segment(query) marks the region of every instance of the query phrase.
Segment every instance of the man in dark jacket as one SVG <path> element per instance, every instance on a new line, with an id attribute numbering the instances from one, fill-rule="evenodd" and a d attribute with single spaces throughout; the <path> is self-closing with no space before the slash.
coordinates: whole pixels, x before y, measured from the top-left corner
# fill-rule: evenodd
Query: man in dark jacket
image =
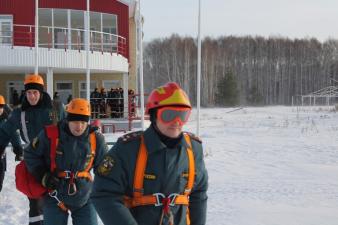
<path id="1" fill-rule="evenodd" d="M 34 143 L 25 149 L 24 159 L 28 169 L 42 185 L 50 190 L 54 190 L 55 195 L 49 194 L 44 197 L 44 225 L 67 225 L 68 215 L 68 211 L 72 213 L 73 225 L 97 225 L 97 219 L 96 212 L 92 203 L 88 201 L 92 186 L 92 178 L 90 172 L 92 168 L 96 168 L 106 152 L 107 149 L 103 135 L 96 131 L 98 127 L 92 127 L 88 125 L 90 114 L 90 106 L 87 100 L 78 98 L 71 101 L 66 109 L 68 113 L 67 118 L 60 122 L 57 127 L 58 131 L 58 143 L 55 149 L 56 153 L 55 162 L 52 162 L 51 155 L 51 141 L 47 136 L 46 131 L 41 132 Z M 58 200 L 62 202 L 67 209 L 58 207 Z M 52 172 L 51 170 L 51 164 L 55 163 L 55 168 Z"/>
<path id="2" fill-rule="evenodd" d="M 44 92 L 44 82 L 41 76 L 37 74 L 28 74 L 25 78 L 24 84 L 25 88 L 25 97 L 23 100 L 21 107 L 14 109 L 6 122 L 0 128 L 0 153 L 4 151 L 9 142 L 16 134 L 19 129 L 21 137 L 26 144 L 30 144 L 33 140 L 45 126 L 57 122 L 58 115 L 63 118 L 64 112 L 53 112 L 51 99 L 48 93 Z M 29 199 L 30 204 L 29 215 L 29 225 L 43 225 L 43 217 L 41 207 L 42 203 L 41 199 Z M 15 151 L 16 158 L 22 157 L 22 151 Z"/>
<path id="3" fill-rule="evenodd" d="M 154 90 L 149 96 L 147 104 L 147 111 L 150 115 L 152 125 L 144 132 L 139 132 L 128 134 L 119 139 L 116 144 L 106 155 L 97 170 L 95 178 L 92 199 L 96 209 L 104 224 L 109 225 L 182 225 L 205 225 L 206 217 L 208 177 L 203 158 L 203 153 L 201 141 L 193 135 L 182 131 L 183 126 L 188 120 L 191 110 L 191 104 L 185 92 L 175 83 L 169 83 Z"/>
<path id="4" fill-rule="evenodd" d="M 12 110 L 5 102 L 4 96 L 0 95 L 0 127 L 5 123 Z M 2 153 L 0 153 L 0 192 L 1 192 L 6 169 L 6 153 L 5 151 Z M 22 152 L 21 141 L 18 133 L 17 133 L 12 137 L 11 141 L 10 141 L 13 147 L 13 152 Z M 16 157 L 16 160 L 22 160 L 22 157 Z"/>

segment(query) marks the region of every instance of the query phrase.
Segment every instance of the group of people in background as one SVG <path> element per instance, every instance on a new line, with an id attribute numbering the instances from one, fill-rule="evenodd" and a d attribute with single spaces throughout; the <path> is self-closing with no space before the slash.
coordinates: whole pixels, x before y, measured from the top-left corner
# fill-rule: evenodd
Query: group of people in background
<path id="1" fill-rule="evenodd" d="M 104 87 L 100 89 L 96 88 L 94 90 L 90 95 L 90 103 L 92 108 L 92 112 L 91 117 L 94 118 L 123 118 L 124 108 L 124 93 L 123 88 L 112 88 L 107 93 Z M 128 89 L 128 95 L 129 99 L 131 108 L 129 113 L 134 114 L 135 110 L 135 105 L 136 105 L 135 101 L 136 99 L 134 95 L 134 90 Z"/>
<path id="2" fill-rule="evenodd" d="M 191 133 L 183 132 L 183 127 L 188 121 L 192 108 L 189 98 L 178 84 L 171 82 L 152 91 L 148 98 L 146 110 L 150 117 L 151 125 L 144 131 L 133 132 L 120 137 L 115 145 L 108 151 L 105 139 L 96 126 L 92 126 L 89 122 L 92 114 L 91 103 L 85 99 L 77 98 L 71 100 L 65 109 L 58 104 L 58 93 L 54 95 L 54 102 L 44 90 L 43 78 L 37 74 L 28 74 L 25 79 L 25 96 L 20 106 L 11 111 L 6 111 L 6 115 L 0 125 L 0 161 L 2 168 L 8 142 L 12 143 L 16 161 L 20 161 L 21 168 L 26 168 L 30 176 L 16 172 L 16 180 L 27 179 L 23 187 L 17 188 L 28 196 L 29 204 L 29 225 L 66 225 L 70 214 L 74 225 L 98 225 L 97 214 L 105 225 L 206 225 L 206 219 L 208 176 L 204 163 L 202 141 Z M 21 189 L 32 187 L 29 185 L 39 185 L 43 191 L 37 196 Z M 6 103 L 1 95 L 0 100 L 0 118 L 1 120 Z M 20 138 L 25 142 L 25 148 L 17 142 Z"/>
<path id="3" fill-rule="evenodd" d="M 106 92 L 105 88 L 100 88 L 102 89 L 95 88 L 93 92 L 91 92 L 90 97 L 90 103 L 92 111 L 91 114 L 91 118 L 124 118 L 124 98 L 123 88 L 119 88 L 111 88 L 110 91 Z M 22 90 L 19 97 L 17 90 L 14 89 L 11 98 L 13 108 L 20 106 L 25 96 L 25 90 Z M 135 116 L 136 97 L 134 95 L 134 90 L 130 89 L 128 91 L 128 101 L 130 101 L 130 106 L 131 108 L 129 112 L 129 116 Z M 58 92 L 55 92 L 53 98 L 59 105 L 62 104 L 60 97 Z M 67 104 L 69 104 L 74 97 L 70 94 L 67 99 Z"/>

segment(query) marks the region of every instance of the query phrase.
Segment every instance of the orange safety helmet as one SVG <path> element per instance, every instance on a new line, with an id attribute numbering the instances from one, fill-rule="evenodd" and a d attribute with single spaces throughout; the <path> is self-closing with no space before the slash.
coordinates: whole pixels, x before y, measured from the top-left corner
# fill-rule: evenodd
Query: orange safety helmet
<path id="1" fill-rule="evenodd" d="M 43 86 L 44 86 L 44 82 L 42 77 L 38 74 L 30 74 L 26 75 L 24 82 L 24 85 L 31 83 L 34 83 L 39 84 Z"/>
<path id="2" fill-rule="evenodd" d="M 80 98 L 76 98 L 72 100 L 71 100 L 67 107 L 66 111 L 70 114 L 74 114 L 86 116 L 90 116 L 91 115 L 91 111 L 89 102 L 85 99 Z"/>
<path id="3" fill-rule="evenodd" d="M 24 81 L 25 90 L 34 89 L 41 91 L 43 91 L 44 83 L 43 78 L 38 74 L 27 74 Z"/>
<path id="4" fill-rule="evenodd" d="M 0 96 L 0 105 L 5 105 L 5 100 L 3 96 L 1 94 Z"/>
<path id="5" fill-rule="evenodd" d="M 177 83 L 173 82 L 169 82 L 163 86 L 161 86 L 155 89 L 150 93 L 146 106 L 146 113 L 149 113 L 150 108 L 151 109 L 158 108 L 164 106 L 183 106 L 187 107 L 192 108 L 191 105 L 190 101 L 186 93 L 185 92 Z"/>

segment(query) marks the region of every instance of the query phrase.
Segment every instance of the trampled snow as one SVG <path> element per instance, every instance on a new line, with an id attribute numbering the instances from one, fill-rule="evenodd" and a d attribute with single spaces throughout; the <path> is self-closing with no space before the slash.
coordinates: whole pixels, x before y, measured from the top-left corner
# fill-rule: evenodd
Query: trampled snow
<path id="1" fill-rule="evenodd" d="M 205 152 L 205 159 L 209 174 L 209 195 L 207 219 L 207 225 L 338 225 L 338 114 L 328 107 L 304 107 L 302 108 L 277 106 L 271 107 L 245 108 L 234 111 L 230 108 L 221 108 L 201 109 L 201 135 Z M 24 196 L 15 189 L 14 172 L 15 163 L 13 154 L 8 150 L 8 170 L 5 178 L 3 190 L 0 194 L 0 224 L 13 225 L 23 225 L 28 224 L 28 202 Z M 196 132 L 196 114 L 193 114 L 186 130 Z M 105 138 L 109 141 L 114 141 L 118 135 L 107 134 Z"/>

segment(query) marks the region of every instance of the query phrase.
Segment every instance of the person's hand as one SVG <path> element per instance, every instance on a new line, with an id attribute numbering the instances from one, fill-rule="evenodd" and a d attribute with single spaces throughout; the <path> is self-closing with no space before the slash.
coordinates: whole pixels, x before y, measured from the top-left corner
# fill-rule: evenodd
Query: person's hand
<path id="1" fill-rule="evenodd" d="M 60 181 L 60 179 L 55 173 L 47 172 L 46 172 L 43 177 L 42 180 L 42 185 L 47 188 L 55 190 L 56 189 L 59 187 L 61 179 Z"/>

